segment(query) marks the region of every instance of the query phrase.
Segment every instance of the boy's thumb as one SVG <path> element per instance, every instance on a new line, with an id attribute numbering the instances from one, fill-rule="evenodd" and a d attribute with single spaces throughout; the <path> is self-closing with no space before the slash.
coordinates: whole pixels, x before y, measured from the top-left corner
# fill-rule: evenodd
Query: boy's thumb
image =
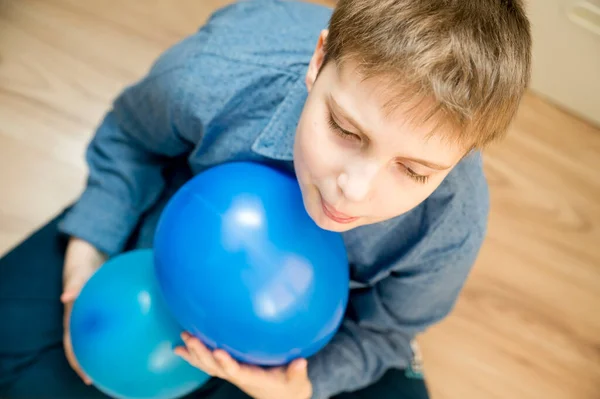
<path id="1" fill-rule="evenodd" d="M 77 297 L 80 291 L 80 287 L 78 286 L 65 286 L 60 298 L 61 302 L 66 303 L 68 303 L 74 301 Z"/>
<path id="2" fill-rule="evenodd" d="M 63 292 L 60 298 L 60 299 L 62 303 L 67 303 L 73 301 L 76 297 L 76 293 L 73 291 L 67 291 Z"/>
<path id="3" fill-rule="evenodd" d="M 81 274 L 76 274 L 67 277 L 64 284 L 63 288 L 63 292 L 61 296 L 61 301 L 64 303 L 72 302 L 76 299 L 85 284 L 86 280 Z"/>
<path id="4" fill-rule="evenodd" d="M 307 376 L 307 363 L 306 359 L 298 359 L 296 360 L 295 360 L 289 365 L 288 370 L 288 376 L 290 379 L 294 378 L 303 377 Z"/>

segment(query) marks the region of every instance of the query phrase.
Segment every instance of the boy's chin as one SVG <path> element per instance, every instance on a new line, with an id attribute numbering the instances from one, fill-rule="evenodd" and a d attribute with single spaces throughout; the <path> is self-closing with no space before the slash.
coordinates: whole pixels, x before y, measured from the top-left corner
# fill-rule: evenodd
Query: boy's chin
<path id="1" fill-rule="evenodd" d="M 326 230 L 334 232 L 341 233 L 348 231 L 360 226 L 360 224 L 358 223 L 353 223 L 348 225 L 344 225 L 336 224 L 338 225 L 328 224 L 324 225 L 320 227 Z"/>

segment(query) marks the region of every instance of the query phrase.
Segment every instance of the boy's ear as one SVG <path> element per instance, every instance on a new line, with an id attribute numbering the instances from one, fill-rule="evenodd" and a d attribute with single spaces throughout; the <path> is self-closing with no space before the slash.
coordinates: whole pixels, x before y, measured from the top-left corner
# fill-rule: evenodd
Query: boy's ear
<path id="1" fill-rule="evenodd" d="M 322 30 L 319 36 L 319 38 L 308 68 L 305 80 L 308 91 L 310 92 L 312 88 L 325 59 L 325 54 L 324 45 L 328 34 L 328 30 Z"/>

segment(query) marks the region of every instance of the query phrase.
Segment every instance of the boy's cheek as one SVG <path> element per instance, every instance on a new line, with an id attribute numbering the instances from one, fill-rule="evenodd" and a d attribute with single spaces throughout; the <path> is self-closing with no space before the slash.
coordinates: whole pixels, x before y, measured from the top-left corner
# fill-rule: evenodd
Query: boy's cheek
<path id="1" fill-rule="evenodd" d="M 324 131 L 322 127 L 317 126 L 314 130 L 305 132 L 300 136 L 299 156 L 300 160 L 313 179 L 320 179 L 328 177 L 333 173 L 339 172 L 341 163 L 345 155 L 341 149 L 332 142 L 331 137 L 327 137 L 329 132 Z"/>

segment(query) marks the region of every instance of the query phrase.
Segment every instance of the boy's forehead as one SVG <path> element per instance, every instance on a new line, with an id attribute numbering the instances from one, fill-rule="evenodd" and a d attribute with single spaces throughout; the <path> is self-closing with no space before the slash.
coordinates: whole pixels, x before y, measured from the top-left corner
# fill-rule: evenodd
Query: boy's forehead
<path id="1" fill-rule="evenodd" d="M 460 134 L 440 109 L 434 98 L 417 94 L 420 91 L 403 85 L 400 77 L 385 73 L 366 77 L 356 63 L 350 59 L 332 69 L 333 77 L 332 93 L 337 103 L 341 104 L 350 115 L 360 114 L 362 110 L 368 109 L 371 116 L 377 115 L 378 121 L 389 126 L 393 126 L 397 129 L 409 129 L 420 135 L 426 141 L 443 141 L 446 145 L 464 152 L 471 147 L 467 144 L 459 142 Z"/>
<path id="2" fill-rule="evenodd" d="M 341 96 L 351 97 L 357 101 L 363 102 L 367 102 L 373 107 L 380 110 L 381 116 L 387 119 L 393 119 L 405 114 L 408 109 L 417 107 L 417 104 L 409 100 L 401 101 L 401 95 L 402 87 L 397 76 L 395 77 L 390 74 L 383 74 L 368 76 L 367 77 L 357 63 L 347 59 L 344 63 L 338 65 L 334 68 L 335 90 Z"/>
<path id="3" fill-rule="evenodd" d="M 455 140 L 456 135 L 449 131 L 450 127 L 441 122 L 439 115 L 428 116 L 435 108 L 433 101 L 423 98 L 408 99 L 404 101 L 398 100 L 401 85 L 394 81 L 389 76 L 375 76 L 366 78 L 354 64 L 346 64 L 332 68 L 332 82 L 330 95 L 333 106 L 337 106 L 344 114 L 360 123 L 363 130 L 374 140 L 389 138 L 396 138 L 400 141 L 407 139 L 419 143 L 421 148 L 431 147 L 442 148 L 454 158 L 461 156 L 466 152 L 466 148 Z"/>
<path id="4" fill-rule="evenodd" d="M 414 101 L 407 101 L 400 104 L 397 98 L 398 86 L 387 76 L 375 76 L 366 78 L 355 65 L 347 63 L 336 68 L 333 75 L 334 81 L 332 85 L 331 96 L 335 104 L 339 105 L 345 112 L 350 115 L 368 113 L 370 117 L 378 117 L 368 119 L 376 119 L 383 123 L 395 125 L 404 125 L 411 122 L 419 113 L 423 113 L 428 104 L 423 101 L 419 104 Z"/>

